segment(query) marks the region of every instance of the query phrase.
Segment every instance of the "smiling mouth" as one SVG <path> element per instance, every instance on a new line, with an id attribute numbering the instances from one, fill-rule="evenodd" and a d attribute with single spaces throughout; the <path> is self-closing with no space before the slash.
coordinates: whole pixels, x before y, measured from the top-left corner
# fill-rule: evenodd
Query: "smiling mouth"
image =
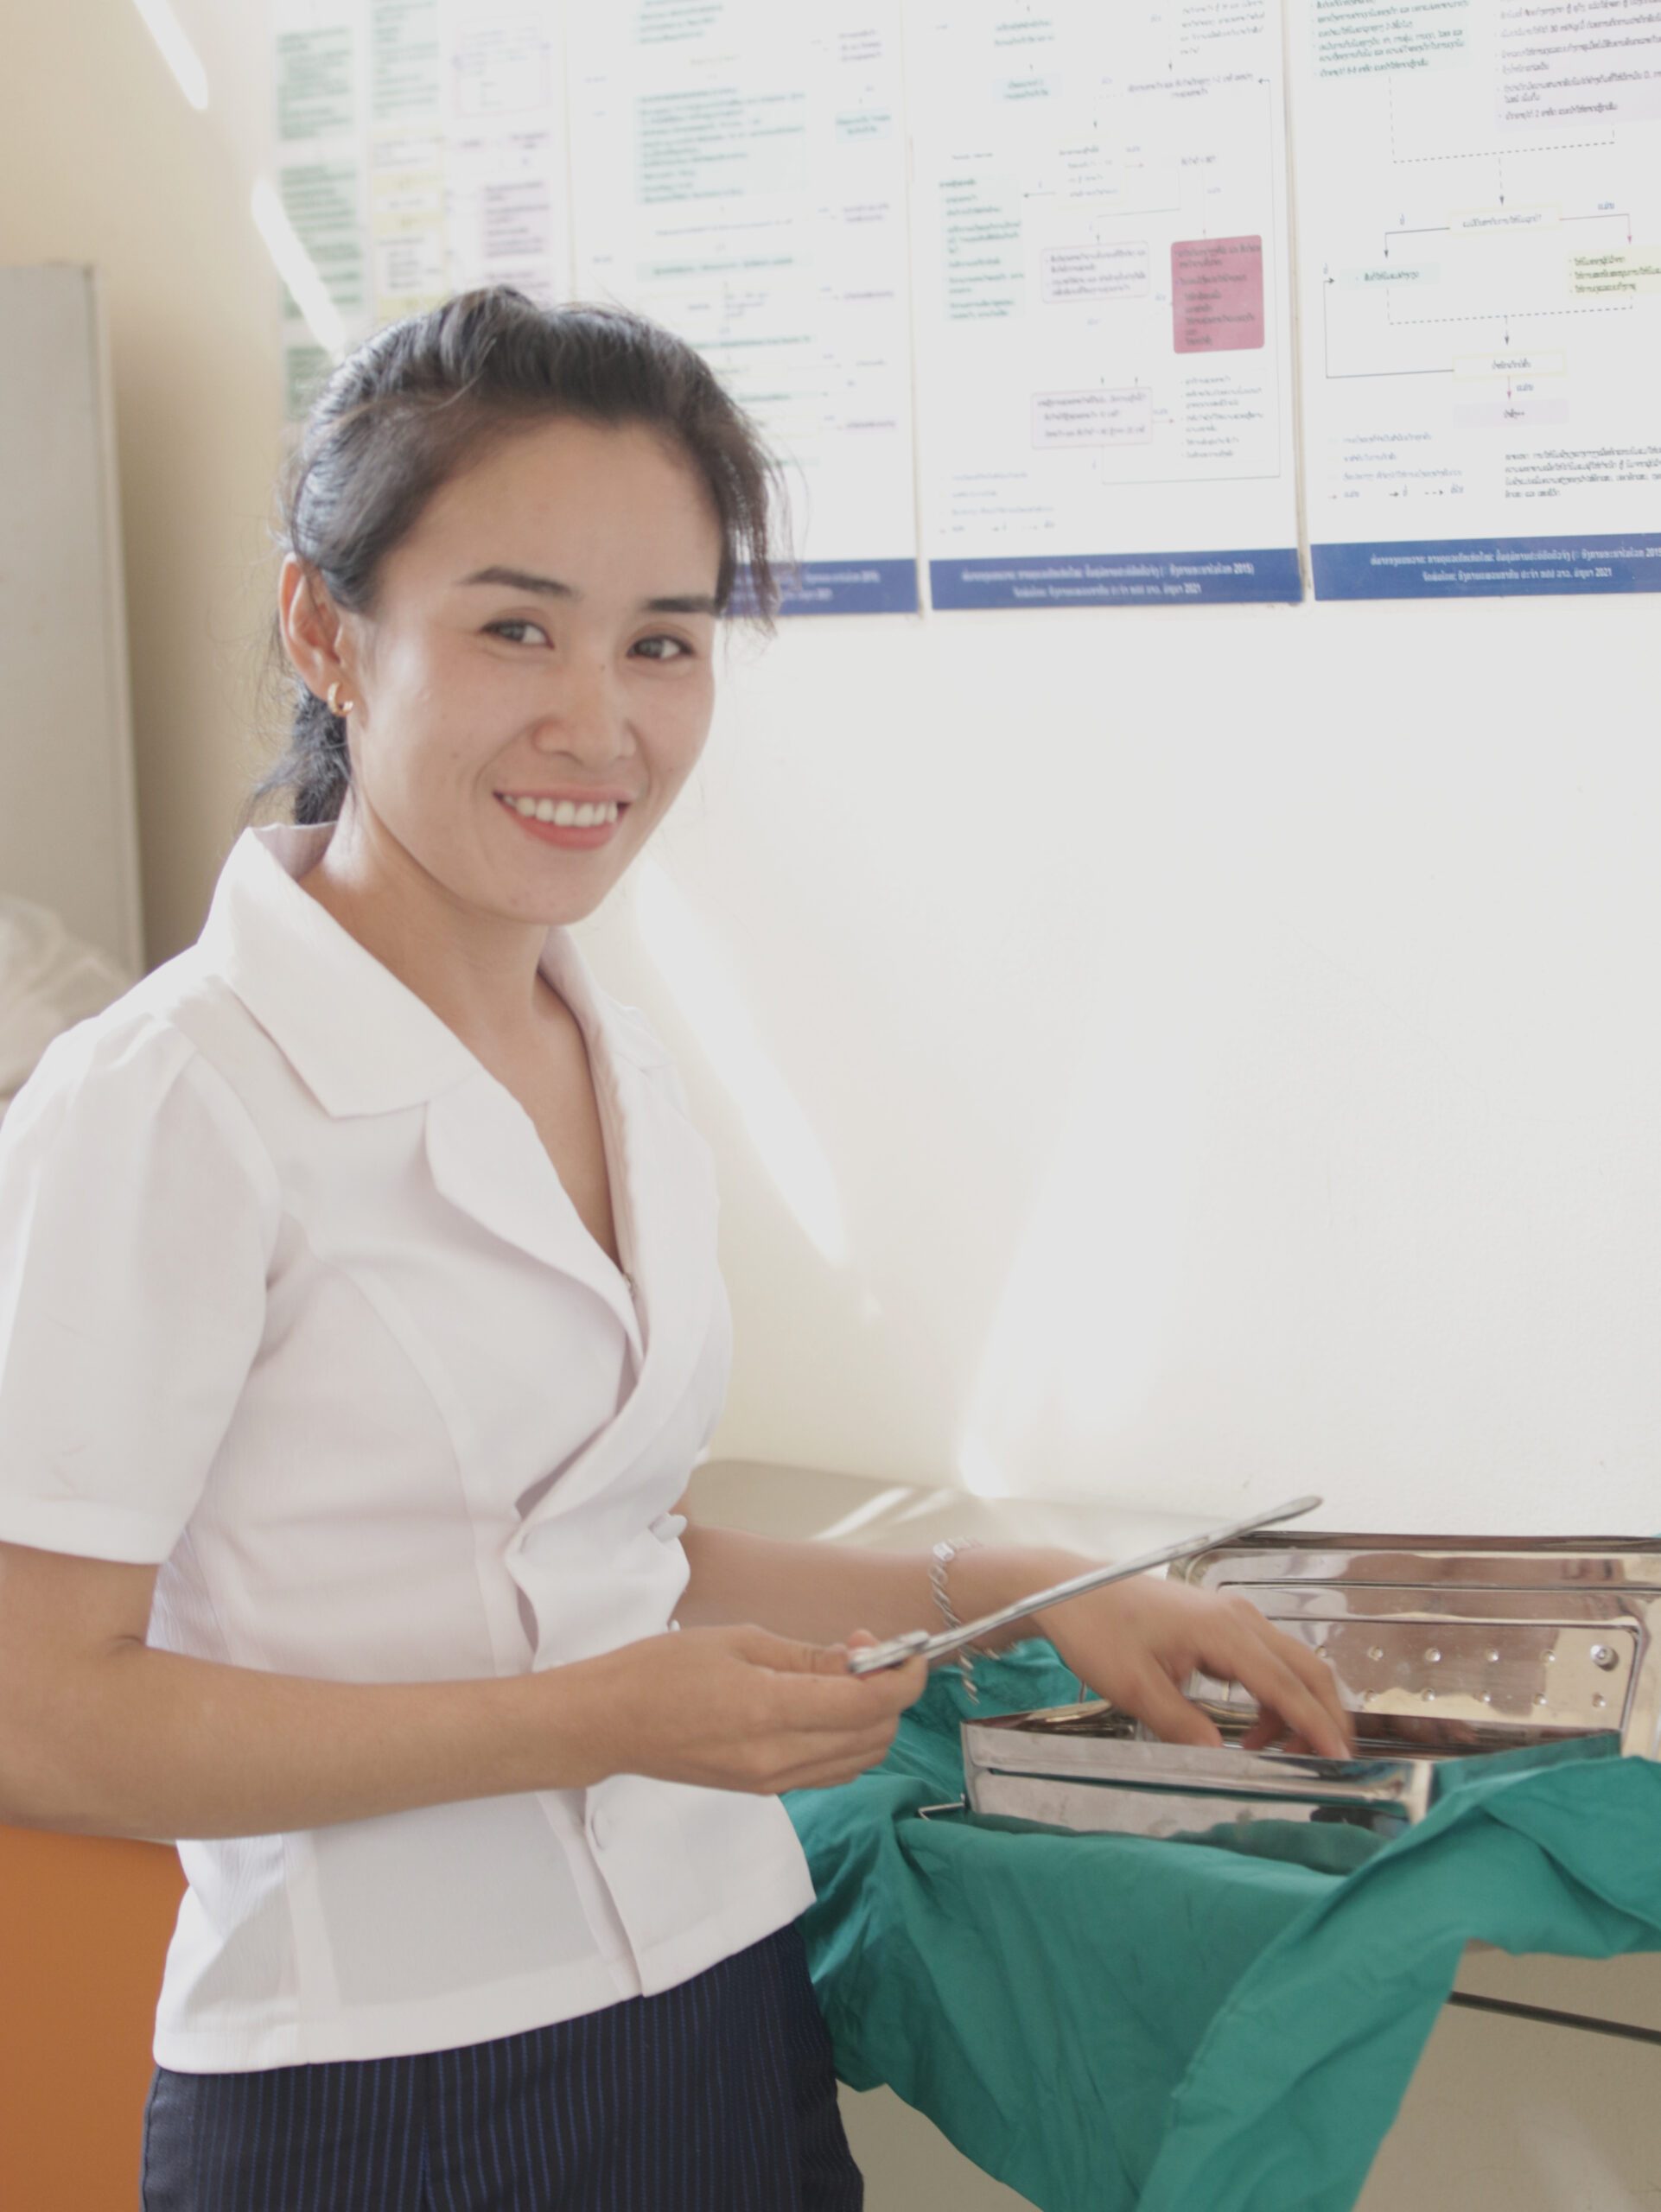
<path id="1" fill-rule="evenodd" d="M 612 826 L 617 822 L 629 802 L 613 799 L 584 801 L 498 792 L 495 796 L 510 810 L 524 820 L 563 828 L 589 829 Z"/>

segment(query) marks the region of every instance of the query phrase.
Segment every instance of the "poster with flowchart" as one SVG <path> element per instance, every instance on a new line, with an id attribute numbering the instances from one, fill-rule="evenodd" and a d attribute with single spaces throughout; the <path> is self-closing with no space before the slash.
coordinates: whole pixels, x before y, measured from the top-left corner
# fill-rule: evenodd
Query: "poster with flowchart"
<path id="1" fill-rule="evenodd" d="M 573 10 L 569 27 L 577 293 L 584 299 L 615 302 L 652 316 L 692 342 L 757 423 L 786 470 L 799 570 L 782 578 L 785 613 L 801 614 L 911 611 L 918 606 L 906 205 L 906 153 L 899 0 L 821 0 L 810 10 L 765 0 L 633 0 L 633 5 Z"/>
<path id="2" fill-rule="evenodd" d="M 347 4 L 306 4 L 306 0 L 275 0 L 275 179 L 279 205 L 338 319 L 344 346 L 357 343 L 375 326 L 368 271 L 367 217 L 363 156 L 366 83 L 366 22 L 360 8 Z M 291 422 L 303 415 L 309 396 L 326 374 L 331 361 L 321 331 L 310 326 L 293 290 L 284 289 L 282 333 L 285 417 Z"/>
<path id="3" fill-rule="evenodd" d="M 1300 599 L 1300 510 L 1318 598 L 1661 589 L 1661 0 L 629 0 L 579 10 L 563 0 L 274 0 L 275 145 L 269 198 L 291 236 L 283 335 L 287 419 L 297 423 L 338 352 L 470 284 L 506 280 L 539 301 L 615 301 L 669 325 L 703 353 L 782 461 L 789 498 L 786 614 L 910 613 L 927 596 L 941 610 Z"/>
<path id="4" fill-rule="evenodd" d="M 276 159 L 280 205 L 340 317 L 347 345 L 472 284 L 505 281 L 549 303 L 569 296 L 571 282 L 563 36 L 558 17 L 543 0 L 276 0 Z M 299 417 L 328 362 L 291 296 L 285 303 L 284 358 L 288 416 Z"/>
<path id="5" fill-rule="evenodd" d="M 998 0 L 907 0 L 907 67 L 913 149 L 913 226 L 923 521 L 932 604 L 948 608 L 1300 598 L 1279 0 L 1176 0 L 1133 6 L 1052 0 L 1041 11 Z"/>
<path id="6" fill-rule="evenodd" d="M 1342 598 L 1661 590 L 1661 9 L 1651 0 L 1291 0 L 1307 510 L 1316 596 Z"/>

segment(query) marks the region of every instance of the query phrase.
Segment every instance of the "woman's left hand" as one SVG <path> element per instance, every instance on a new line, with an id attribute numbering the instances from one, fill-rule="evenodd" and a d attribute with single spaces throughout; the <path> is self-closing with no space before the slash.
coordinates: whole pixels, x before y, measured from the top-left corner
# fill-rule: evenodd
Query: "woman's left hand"
<path id="1" fill-rule="evenodd" d="M 1239 1681 L 1262 1710 L 1242 1741 L 1244 1749 L 1280 1748 L 1330 1757 L 1352 1757 L 1352 1732 L 1332 1670 L 1316 1651 L 1276 1627 L 1247 1599 L 1195 1590 L 1149 1574 L 1084 1595 L 1033 1618 L 1067 1666 L 1091 1689 L 1170 1741 L 1198 1745 L 1220 1745 L 1220 1732 L 1178 1687 L 1197 1670 L 1223 1681 Z"/>

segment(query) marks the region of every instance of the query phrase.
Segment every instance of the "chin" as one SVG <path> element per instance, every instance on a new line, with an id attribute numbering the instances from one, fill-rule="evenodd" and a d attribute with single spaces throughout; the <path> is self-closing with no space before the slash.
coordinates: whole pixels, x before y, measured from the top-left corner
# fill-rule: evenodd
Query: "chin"
<path id="1" fill-rule="evenodd" d="M 515 900 L 514 918 L 544 927 L 569 926 L 580 923 L 595 912 L 614 888 L 618 877 L 611 874 L 602 884 L 551 886 L 546 883 L 527 886 L 522 900 Z"/>

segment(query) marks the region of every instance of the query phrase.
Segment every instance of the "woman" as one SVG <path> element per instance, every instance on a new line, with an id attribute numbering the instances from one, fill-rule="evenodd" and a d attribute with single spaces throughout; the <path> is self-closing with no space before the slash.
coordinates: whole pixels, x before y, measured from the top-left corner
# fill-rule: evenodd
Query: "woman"
<path id="1" fill-rule="evenodd" d="M 296 456 L 280 588 L 280 633 L 296 679 L 290 825 L 245 831 L 226 865 L 201 941 L 49 1050 L 0 1138 L 0 1814 L 41 1827 L 181 1840 L 188 1882 L 160 1998 L 143 2158 L 146 2212 L 620 2206 L 703 2212 L 860 2202 L 797 1929 L 811 1887 L 779 1791 L 843 1782 L 881 1758 L 924 1670 L 850 1676 L 846 1642 L 917 1625 L 938 1593 L 967 1618 L 1080 1568 L 1069 1554 L 985 1548 L 949 1560 L 834 1550 L 688 1527 L 677 1504 L 720 1410 L 729 1353 L 710 1164 L 660 1046 L 593 983 L 566 930 L 606 896 L 674 801 L 708 734 L 717 626 L 745 570 L 764 613 L 771 598 L 766 465 L 749 427 L 691 351 L 653 327 L 609 311 L 543 309 L 498 287 L 381 332 L 335 372 Z M 1343 1749 L 1337 1696 L 1321 1663 L 1252 1611 L 1148 1581 L 1031 1620 L 1085 1681 L 1176 1738 L 1214 1734 L 1175 1686 L 1195 1664 L 1243 1682 L 1266 1709 L 1259 1734 Z"/>

